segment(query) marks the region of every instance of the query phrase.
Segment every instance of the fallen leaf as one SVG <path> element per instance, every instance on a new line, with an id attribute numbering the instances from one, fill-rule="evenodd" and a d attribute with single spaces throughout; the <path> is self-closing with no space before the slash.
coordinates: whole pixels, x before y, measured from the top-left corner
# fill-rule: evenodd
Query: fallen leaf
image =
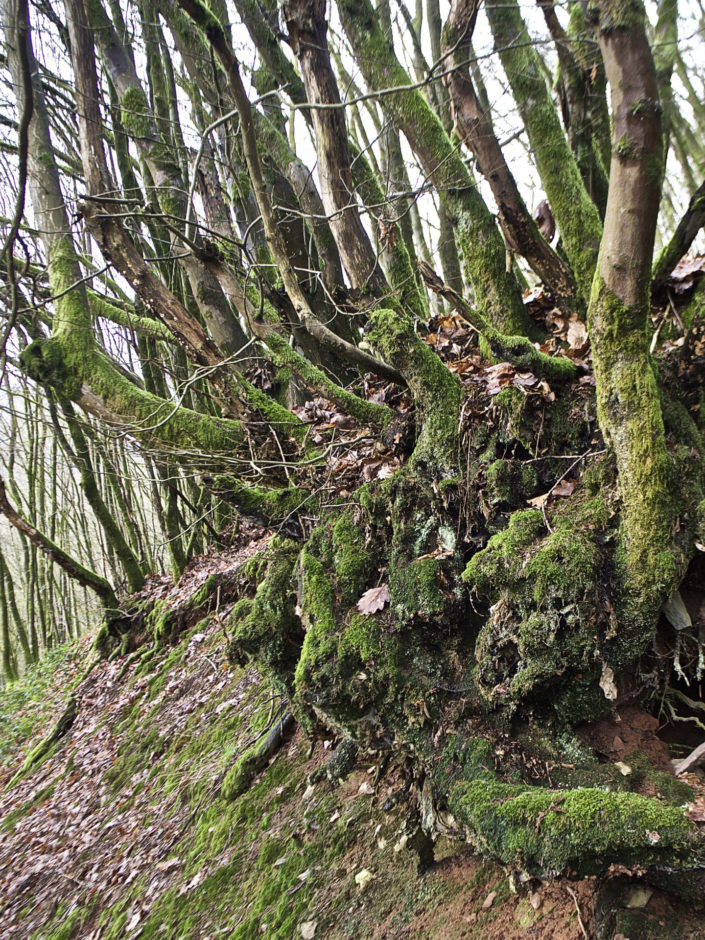
<path id="1" fill-rule="evenodd" d="M 685 816 L 692 821 L 699 822 L 705 822 L 705 798 L 700 797 L 693 803 L 686 804 Z"/>
<path id="2" fill-rule="evenodd" d="M 358 886 L 360 890 L 364 890 L 367 884 L 374 878 L 374 874 L 367 869 L 363 869 L 355 875 L 355 881 Z"/>
<path id="3" fill-rule="evenodd" d="M 383 609 L 390 601 L 389 587 L 386 583 L 375 588 L 371 588 L 362 595 L 357 603 L 357 608 L 360 613 L 367 615 L 373 614 Z"/>
<path id="4" fill-rule="evenodd" d="M 549 492 L 527 500 L 528 504 L 529 504 L 539 509 L 543 509 L 546 505 L 550 496 Z"/>
<path id="5" fill-rule="evenodd" d="M 567 479 L 559 482 L 552 490 L 553 495 L 564 497 L 569 497 L 573 492 L 577 484 L 577 481 L 572 479 Z"/>
<path id="6" fill-rule="evenodd" d="M 588 334 L 584 323 L 578 319 L 570 320 L 567 332 L 567 340 L 572 349 L 577 349 L 585 345 L 588 338 Z"/>

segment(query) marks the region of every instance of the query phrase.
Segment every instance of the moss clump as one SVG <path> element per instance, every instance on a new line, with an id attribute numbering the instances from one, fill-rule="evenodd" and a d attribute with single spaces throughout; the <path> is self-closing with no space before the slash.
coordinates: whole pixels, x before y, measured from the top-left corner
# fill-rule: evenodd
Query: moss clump
<path id="1" fill-rule="evenodd" d="M 481 851 L 489 852 L 507 864 L 513 865 L 536 875 L 545 875 L 569 870 L 580 876 L 605 870 L 613 862 L 628 865 L 666 864 L 696 848 L 695 830 L 680 810 L 632 793 L 609 793 L 599 789 L 578 789 L 565 792 L 503 784 L 487 773 L 468 783 L 457 784 L 450 793 L 449 805 L 456 818 L 467 827 L 469 837 Z"/>
<path id="2" fill-rule="evenodd" d="M 609 514 L 602 497 L 591 499 L 576 497 L 551 520 L 554 530 L 546 534 L 543 513 L 533 509 L 514 513 L 506 529 L 491 538 L 486 548 L 471 559 L 462 575 L 480 597 L 492 604 L 488 618 L 478 637 L 475 654 L 479 664 L 478 682 L 483 695 L 496 706 L 514 710 L 521 701 L 541 699 L 550 686 L 553 706 L 570 722 L 592 720 L 603 711 L 607 703 L 599 687 L 600 668 L 598 636 L 606 636 L 612 626 L 604 602 L 609 576 L 603 542 Z"/>
<path id="3" fill-rule="evenodd" d="M 608 490 L 613 488 L 615 484 L 615 471 L 613 459 L 610 456 L 602 455 L 591 461 L 584 471 L 581 482 L 585 489 L 588 496 L 592 497 L 600 494 L 604 495 Z"/>
<path id="4" fill-rule="evenodd" d="M 491 504 L 495 505 L 500 504 L 515 508 L 525 505 L 527 499 L 536 493 L 538 482 L 538 475 L 534 465 L 523 463 L 517 460 L 497 459 L 486 470 L 487 495 Z"/>
<path id="5" fill-rule="evenodd" d="M 241 757 L 237 760 L 233 766 L 227 773 L 223 781 L 221 789 L 221 796 L 227 800 L 234 800 L 243 794 L 248 789 L 256 775 L 266 766 L 272 754 L 266 738 L 253 746 Z"/>
<path id="6" fill-rule="evenodd" d="M 442 563 L 433 558 L 419 558 L 402 567 L 394 565 L 390 573 L 390 588 L 391 606 L 397 618 L 402 622 L 419 617 L 429 620 L 443 619 L 447 602 L 446 596 L 441 588 L 442 578 Z"/>
<path id="7" fill-rule="evenodd" d="M 121 122 L 127 133 L 134 139 L 146 138 L 150 136 L 152 131 L 152 121 L 151 110 L 144 92 L 139 86 L 132 86 L 125 91 L 121 100 Z"/>
<path id="8" fill-rule="evenodd" d="M 472 557 L 463 574 L 463 579 L 473 585 L 474 590 L 479 594 L 497 593 L 492 587 L 500 583 L 503 576 L 515 580 L 519 578 L 524 564 L 524 554 L 545 529 L 542 513 L 538 510 L 523 510 L 512 514 L 506 529 L 492 537 L 485 549 Z"/>
<path id="9" fill-rule="evenodd" d="M 681 806 L 694 799 L 694 791 L 689 785 L 675 777 L 670 773 L 656 769 L 644 752 L 636 751 L 625 756 L 624 760 L 632 769 L 630 780 L 632 786 L 637 786 L 645 782 L 653 786 L 656 790 L 659 797 L 676 806 Z"/>
<path id="10" fill-rule="evenodd" d="M 209 604 L 212 595 L 216 592 L 221 579 L 218 574 L 211 574 L 206 579 L 201 587 L 190 599 L 188 603 L 189 609 L 196 611 L 200 610 Z"/>
<path id="11" fill-rule="evenodd" d="M 66 366 L 60 342 L 51 338 L 44 338 L 30 343 L 20 354 L 20 361 L 25 372 L 35 381 L 53 390 L 60 399 L 76 399 L 80 392 L 80 381 L 70 373 Z"/>
<path id="12" fill-rule="evenodd" d="M 333 553 L 332 558 L 336 579 L 336 585 L 340 604 L 344 609 L 356 602 L 366 587 L 369 577 L 376 571 L 375 554 L 371 549 L 363 528 L 354 521 L 355 515 L 348 512 L 339 518 L 333 526 L 331 536 Z"/>
<path id="13" fill-rule="evenodd" d="M 376 309 L 370 320 L 369 340 L 380 350 L 381 354 L 402 372 L 406 377 L 419 414 L 417 422 L 421 429 L 411 461 L 412 466 L 417 464 L 435 466 L 449 470 L 456 467 L 458 452 L 458 425 L 462 394 L 459 382 L 433 350 L 416 334 L 411 318 L 397 309 Z"/>
<path id="14" fill-rule="evenodd" d="M 301 548 L 291 540 L 275 537 L 264 552 L 246 564 L 245 574 L 257 579 L 254 598 L 243 598 L 234 606 L 230 619 L 232 634 L 229 650 L 230 662 L 240 663 L 252 659 L 291 697 L 292 691 L 292 679 L 303 637 L 302 625 L 296 613 L 295 567 Z"/>
<path id="15" fill-rule="evenodd" d="M 626 161 L 639 159 L 643 153 L 642 149 L 630 139 L 626 132 L 614 143 L 614 153 L 621 159 Z"/>
<path id="16" fill-rule="evenodd" d="M 165 645 L 176 640 L 180 633 L 183 625 L 183 615 L 170 607 L 166 601 L 157 600 L 146 618 L 145 623 L 153 638 L 155 645 Z"/>
<path id="17" fill-rule="evenodd" d="M 630 30 L 643 28 L 644 20 L 644 8 L 641 0 L 621 0 L 617 3 L 599 4 L 592 0 L 586 6 L 586 16 L 590 22 L 599 26 L 600 32 L 606 36 L 617 30 Z"/>
<path id="18" fill-rule="evenodd" d="M 311 499 L 310 493 L 299 487 L 269 488 L 244 485 L 236 478 L 222 473 L 208 480 L 209 488 L 235 506 L 245 515 L 260 517 L 267 521 L 282 520 L 304 507 Z"/>

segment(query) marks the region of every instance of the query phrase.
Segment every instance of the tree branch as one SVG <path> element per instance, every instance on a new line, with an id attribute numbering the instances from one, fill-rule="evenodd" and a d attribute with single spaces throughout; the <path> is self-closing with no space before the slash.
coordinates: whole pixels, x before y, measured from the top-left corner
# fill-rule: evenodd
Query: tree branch
<path id="1" fill-rule="evenodd" d="M 47 536 L 31 525 L 12 507 L 7 496 L 4 480 L 0 479 L 0 511 L 12 525 L 34 544 L 51 560 L 60 566 L 67 574 L 81 585 L 94 591 L 101 601 L 107 612 L 116 612 L 119 607 L 114 591 L 108 581 L 82 565 L 57 545 Z"/>
<path id="2" fill-rule="evenodd" d="M 690 248 L 698 233 L 705 223 L 705 181 L 698 188 L 691 198 L 687 209 L 677 226 L 671 238 L 658 255 L 652 271 L 652 294 L 664 286 L 669 276 L 677 264 Z"/>

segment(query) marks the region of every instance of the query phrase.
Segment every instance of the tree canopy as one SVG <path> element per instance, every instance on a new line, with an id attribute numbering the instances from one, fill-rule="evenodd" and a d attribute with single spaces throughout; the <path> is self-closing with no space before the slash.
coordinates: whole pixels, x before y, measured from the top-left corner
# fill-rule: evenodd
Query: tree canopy
<path id="1" fill-rule="evenodd" d="M 684 264 L 703 222 L 702 74 L 690 62 L 704 10 L 679 11 L 674 0 L 522 5 L 513 0 L 397 3 L 243 0 L 65 0 L 65 4 L 2 0 L 6 196 L 2 257 L 4 386 L 13 442 L 39 433 L 20 425 L 16 399 L 26 396 L 63 460 L 92 521 L 82 537 L 48 526 L 54 516 L 21 493 L 33 461 L 18 475 L 6 464 L 0 511 L 26 540 L 24 548 L 97 597 L 104 614 L 98 647 L 107 656 L 145 641 L 168 642 L 188 619 L 136 593 L 165 559 L 175 577 L 208 544 L 212 553 L 256 522 L 272 537 L 228 586 L 211 580 L 190 610 L 202 610 L 210 591 L 227 600 L 231 660 L 253 661 L 286 696 L 293 715 L 311 737 L 334 733 L 343 744 L 406 755 L 418 782 L 420 844 L 442 828 L 531 873 L 600 871 L 615 861 L 661 873 L 687 868 L 702 883 L 703 841 L 675 798 L 655 799 L 591 749 L 579 730 L 629 703 L 654 711 L 679 692 L 694 710 L 705 659 L 700 617 L 705 535 L 701 344 L 705 281 L 698 260 Z M 4 665 L 8 679 L 43 645 L 8 589 L 13 579 L 0 564 Z M 229 781 L 230 796 L 246 783 L 261 754 Z"/>

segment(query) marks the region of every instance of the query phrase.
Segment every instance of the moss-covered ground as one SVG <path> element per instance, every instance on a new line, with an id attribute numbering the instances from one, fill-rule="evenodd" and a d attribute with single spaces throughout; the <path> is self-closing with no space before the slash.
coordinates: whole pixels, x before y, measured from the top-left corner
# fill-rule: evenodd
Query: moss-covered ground
<path id="1" fill-rule="evenodd" d="M 405 843 L 405 820 L 417 794 L 404 792 L 404 767 L 392 763 L 378 781 L 379 759 L 362 754 L 350 777 L 334 788 L 325 778 L 309 786 L 309 777 L 331 756 L 331 741 L 311 746 L 298 729 L 292 732 L 243 794 L 225 800 L 221 785 L 238 758 L 261 739 L 283 711 L 282 696 L 252 670 L 232 669 L 227 660 L 227 640 L 217 618 L 189 629 L 177 644 L 148 657 L 100 663 L 75 687 L 92 654 L 88 647 L 57 650 L 45 679 L 37 669 L 0 699 L 5 788 L 22 756 L 52 726 L 71 691 L 82 704 L 74 726 L 42 764 L 2 794 L 0 844 L 3 936 L 58 940 L 78 937 L 295 938 L 316 927 L 314 937 L 339 938 L 425 937 L 464 938 L 578 937 L 579 917 L 590 930 L 597 880 L 544 883 L 482 860 L 457 843 L 438 839 L 435 864 L 423 876 L 417 872 L 417 856 Z M 669 901 L 657 893 L 637 912 L 654 936 L 697 937 L 683 921 L 675 934 L 654 933 Z"/>

